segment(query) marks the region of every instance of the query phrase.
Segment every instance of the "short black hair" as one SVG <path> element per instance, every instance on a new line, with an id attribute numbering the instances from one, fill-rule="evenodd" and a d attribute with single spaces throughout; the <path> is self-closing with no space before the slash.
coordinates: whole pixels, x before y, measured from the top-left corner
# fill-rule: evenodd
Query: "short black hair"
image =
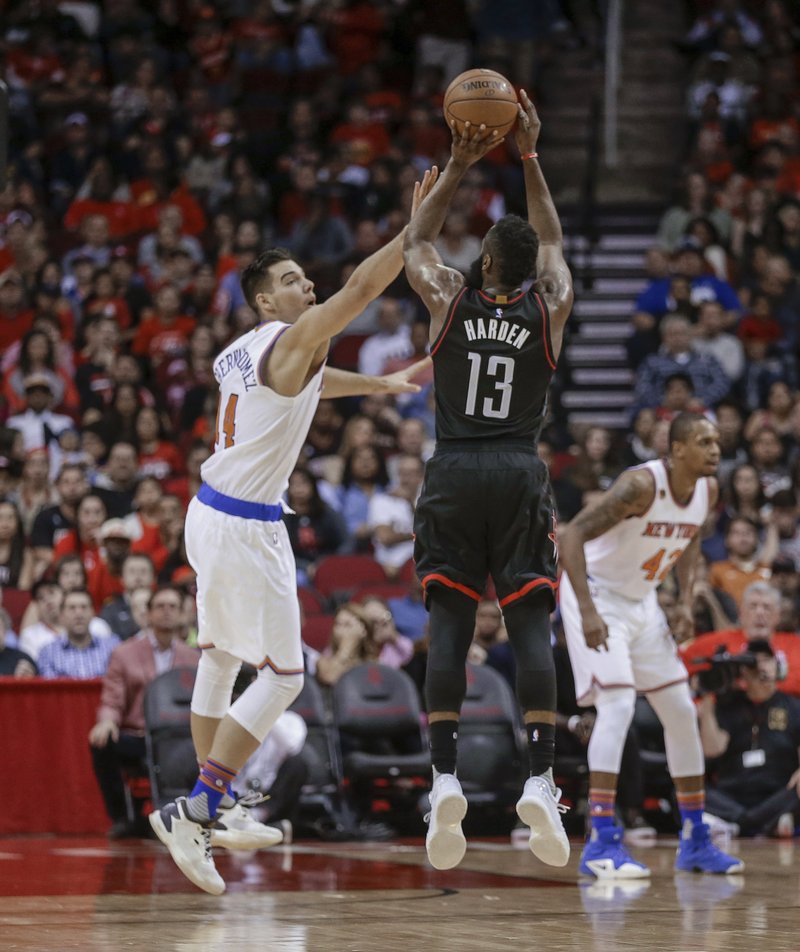
<path id="1" fill-rule="evenodd" d="M 287 248 L 276 247 L 267 250 L 258 255 L 253 262 L 246 267 L 242 273 L 240 281 L 244 296 L 248 304 L 253 310 L 257 312 L 256 295 L 262 291 L 271 289 L 271 281 L 268 273 L 271 266 L 281 261 L 294 260 L 294 256 Z"/>
<path id="2" fill-rule="evenodd" d="M 538 236 L 530 224 L 517 215 L 506 215 L 493 225 L 486 237 L 486 248 L 492 256 L 500 283 L 504 289 L 513 289 L 536 277 L 536 266 L 539 244 Z"/>
<path id="3" fill-rule="evenodd" d="M 678 381 L 684 383 L 692 394 L 695 390 L 693 381 L 690 375 L 681 371 L 670 374 L 666 379 L 664 385 L 665 390 L 672 383 Z"/>
<path id="4" fill-rule="evenodd" d="M 673 420 L 670 426 L 668 438 L 670 447 L 673 442 L 686 443 L 692 432 L 697 425 L 702 422 L 709 422 L 707 418 L 703 414 L 696 412 L 680 412 Z"/>

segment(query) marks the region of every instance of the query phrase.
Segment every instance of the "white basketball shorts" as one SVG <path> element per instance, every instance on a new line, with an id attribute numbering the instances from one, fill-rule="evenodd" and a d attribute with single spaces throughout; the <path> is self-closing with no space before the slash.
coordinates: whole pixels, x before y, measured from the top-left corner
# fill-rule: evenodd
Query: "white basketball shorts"
<path id="1" fill-rule="evenodd" d="M 586 645 L 577 600 L 567 575 L 562 572 L 559 590 L 559 602 L 567 645 L 574 676 L 577 700 L 581 706 L 593 705 L 596 688 L 634 687 L 640 693 L 655 691 L 687 680 L 688 676 L 654 590 L 641 601 L 633 601 L 610 591 L 600 589 L 590 582 L 590 589 L 595 606 L 608 628 L 608 650 L 593 650 Z"/>
<path id="2" fill-rule="evenodd" d="M 296 584 L 296 566 L 287 531 L 282 521 L 269 522 L 232 516 L 214 509 L 194 498 L 189 505 L 185 526 L 185 540 L 188 559 L 197 574 L 198 644 L 202 647 L 217 647 L 258 668 L 268 666 L 278 674 L 303 673 L 299 607 Z"/>

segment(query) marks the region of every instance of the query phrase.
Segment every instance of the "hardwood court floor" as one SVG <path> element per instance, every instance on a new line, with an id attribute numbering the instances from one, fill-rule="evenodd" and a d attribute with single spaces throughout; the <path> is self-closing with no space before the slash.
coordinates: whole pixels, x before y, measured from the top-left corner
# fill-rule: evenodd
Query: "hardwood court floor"
<path id="1" fill-rule="evenodd" d="M 217 865 L 228 884 L 228 892 L 218 899 L 199 892 L 181 876 L 160 844 L 147 841 L 108 842 L 101 839 L 19 837 L 0 840 L 0 950 L 109 952 L 126 949 L 184 952 L 394 952 L 540 952 L 674 952 L 800 952 L 800 842 L 736 841 L 732 847 L 748 864 L 744 876 L 716 877 L 672 872 L 675 841 L 661 840 L 652 848 L 633 851 L 654 870 L 651 883 L 577 883 L 579 845 L 573 842 L 573 857 L 565 870 L 553 870 L 499 840 L 475 840 L 458 870 L 437 873 L 427 865 L 421 840 L 388 844 L 323 844 L 308 841 L 255 854 L 218 854 Z"/>

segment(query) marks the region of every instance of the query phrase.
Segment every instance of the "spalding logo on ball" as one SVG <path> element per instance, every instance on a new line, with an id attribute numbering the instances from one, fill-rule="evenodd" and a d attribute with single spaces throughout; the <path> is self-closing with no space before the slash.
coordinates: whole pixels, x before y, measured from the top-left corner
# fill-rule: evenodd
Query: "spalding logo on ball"
<path id="1" fill-rule="evenodd" d="M 518 101 L 513 86 L 503 75 L 493 70 L 477 68 L 468 70 L 455 78 L 445 92 L 443 106 L 444 117 L 449 127 L 455 122 L 457 132 L 462 132 L 466 121 L 473 126 L 485 125 L 488 129 L 497 131 L 498 139 L 507 134 L 513 126 L 518 116 Z"/>

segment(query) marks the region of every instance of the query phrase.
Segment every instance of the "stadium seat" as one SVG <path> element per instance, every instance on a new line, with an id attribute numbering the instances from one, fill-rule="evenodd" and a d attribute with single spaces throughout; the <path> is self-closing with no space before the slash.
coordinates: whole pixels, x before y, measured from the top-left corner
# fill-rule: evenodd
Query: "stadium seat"
<path id="1" fill-rule="evenodd" d="M 329 645 L 333 624 L 333 615 L 313 615 L 305 619 L 302 629 L 302 640 L 309 647 L 317 651 L 321 652 Z"/>
<path id="2" fill-rule="evenodd" d="M 305 617 L 324 614 L 326 610 L 322 597 L 313 589 L 301 585 L 298 589 L 298 598 L 304 613 Z"/>
<path id="3" fill-rule="evenodd" d="M 411 678 L 403 671 L 375 663 L 366 663 L 347 671 L 332 687 L 333 720 L 342 750 L 343 775 L 355 813 L 364 817 L 377 798 L 389 803 L 393 824 L 407 814 L 416 814 L 420 795 L 430 786 L 430 759 L 417 690 Z"/>
<path id="4" fill-rule="evenodd" d="M 408 594 L 408 586 L 402 584 L 366 582 L 359 585 L 352 594 L 352 599 L 357 602 L 361 602 L 369 596 L 373 595 L 385 600 L 396 598 L 401 598 Z"/>
<path id="5" fill-rule="evenodd" d="M 328 361 L 331 366 L 342 369 L 356 371 L 358 367 L 358 356 L 362 345 L 369 335 L 357 335 L 353 334 L 340 337 L 331 348 Z"/>
<path id="6" fill-rule="evenodd" d="M 31 600 L 31 592 L 12 588 L 3 588 L 0 600 L 0 604 L 10 616 L 12 629 L 18 634 L 24 613 L 28 606 Z"/>
<path id="7" fill-rule="evenodd" d="M 193 667 L 177 667 L 155 678 L 147 687 L 144 696 L 145 736 L 153 806 L 159 808 L 169 801 L 186 793 L 192 786 L 197 774 L 197 761 L 191 736 L 190 717 L 190 704 L 196 673 Z"/>
<path id="8" fill-rule="evenodd" d="M 492 667 L 468 663 L 467 668 L 467 692 L 461 711 L 458 735 L 458 753 L 457 770 L 464 794 L 471 806 L 494 808 L 502 812 L 512 805 L 519 796 L 526 776 L 527 756 L 522 740 L 523 735 L 520 711 L 515 696 L 506 680 Z"/>
<path id="9" fill-rule="evenodd" d="M 315 589 L 326 598 L 338 603 L 347 600 L 359 585 L 369 582 L 386 583 L 387 579 L 383 569 L 374 559 L 366 555 L 331 555 L 319 562 L 314 579 Z"/>

